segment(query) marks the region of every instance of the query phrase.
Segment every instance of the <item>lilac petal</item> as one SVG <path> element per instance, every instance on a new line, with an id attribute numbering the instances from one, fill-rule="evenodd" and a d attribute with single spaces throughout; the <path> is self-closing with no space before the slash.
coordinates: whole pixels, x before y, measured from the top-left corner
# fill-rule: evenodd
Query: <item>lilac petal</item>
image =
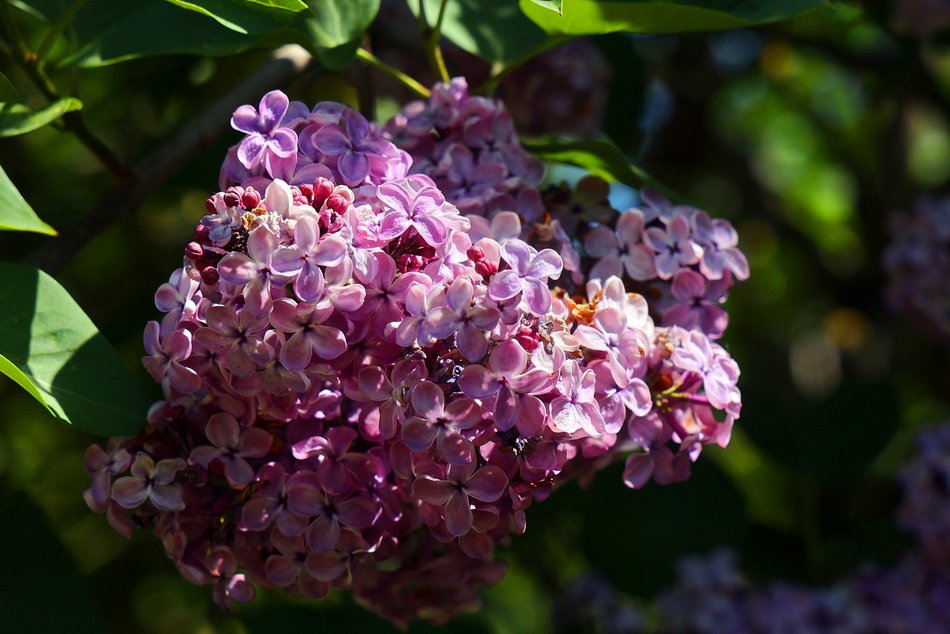
<path id="1" fill-rule="evenodd" d="M 402 427 L 401 431 L 403 442 L 409 449 L 415 452 L 426 452 L 432 444 L 438 434 L 438 429 L 430 422 L 422 419 L 413 417 L 406 420 Z"/>
<path id="2" fill-rule="evenodd" d="M 494 412 L 495 425 L 501 431 L 506 431 L 512 428 L 516 423 L 519 417 L 520 409 L 519 397 L 506 385 L 502 385 L 496 397 Z"/>
<path id="3" fill-rule="evenodd" d="M 513 298 L 516 295 L 522 290 L 522 279 L 516 271 L 510 269 L 498 273 L 491 279 L 488 289 L 488 296 L 493 299 L 501 301 Z"/>
<path id="4" fill-rule="evenodd" d="M 466 464 L 470 463 L 474 460 L 475 452 L 475 448 L 471 441 L 454 432 L 438 434 L 437 447 L 440 455 L 450 464 Z"/>
<path id="5" fill-rule="evenodd" d="M 323 512 L 323 495 L 315 478 L 293 478 L 288 482 L 287 491 L 287 507 L 295 514 L 302 517 L 311 517 Z"/>
<path id="6" fill-rule="evenodd" d="M 298 575 L 300 567 L 291 557 L 276 555 L 269 556 L 265 563 L 265 573 L 268 580 L 276 585 L 280 587 L 286 587 L 292 584 L 296 579 Z"/>
<path id="7" fill-rule="evenodd" d="M 316 246 L 310 253 L 312 261 L 323 266 L 335 266 L 340 264 L 343 260 L 347 253 L 348 246 L 346 242 L 338 236 L 334 235 L 325 239 Z"/>
<path id="8" fill-rule="evenodd" d="M 266 132 L 266 128 L 262 125 L 256 109 L 250 105 L 241 105 L 233 114 L 230 123 L 233 129 L 246 134 L 258 134 Z"/>
<path id="9" fill-rule="evenodd" d="M 263 125 L 263 132 L 269 132 L 275 129 L 280 123 L 287 111 L 289 106 L 289 99 L 286 94 L 279 90 L 274 90 L 265 94 L 262 98 L 259 104 L 260 121 Z"/>
<path id="10" fill-rule="evenodd" d="M 631 454 L 626 461 L 622 477 L 625 484 L 630 488 L 637 489 L 641 489 L 648 483 L 654 468 L 654 461 L 652 456 L 648 454 Z"/>
<path id="11" fill-rule="evenodd" d="M 585 412 L 578 405 L 563 397 L 558 397 L 553 400 L 551 404 L 551 417 L 553 425 L 560 431 L 570 434 L 590 424 Z"/>
<path id="12" fill-rule="evenodd" d="M 351 149 L 351 144 L 350 140 L 341 128 L 335 125 L 325 125 L 310 137 L 314 145 L 319 151 L 328 156 L 337 156 Z"/>
<path id="13" fill-rule="evenodd" d="M 367 499 L 358 497 L 354 497 L 337 505 L 337 512 L 342 523 L 347 526 L 356 529 L 363 529 L 372 525 L 378 513 L 377 506 Z"/>
<path id="14" fill-rule="evenodd" d="M 438 246 L 444 244 L 448 235 L 447 229 L 441 220 L 431 215 L 425 215 L 421 216 L 417 216 L 413 224 L 414 227 L 421 237 L 431 246 Z"/>
<path id="15" fill-rule="evenodd" d="M 512 377 L 519 373 L 523 370 L 528 359 L 527 354 L 520 344 L 513 340 L 507 340 L 495 347 L 492 351 L 489 357 L 489 366 L 499 375 L 508 378 Z"/>
<path id="16" fill-rule="evenodd" d="M 458 380 L 458 384 L 460 388 L 467 396 L 475 398 L 484 398 L 490 396 L 498 391 L 500 384 L 496 377 L 481 365 L 472 365 L 465 367 Z"/>
<path id="17" fill-rule="evenodd" d="M 288 128 L 281 128 L 274 131 L 270 139 L 267 144 L 267 152 L 273 156 L 282 159 L 292 159 L 292 165 L 296 167 L 297 158 L 296 154 L 297 150 L 298 139 L 296 133 L 292 130 Z M 293 176 L 293 168 L 287 177 L 287 181 Z"/>
<path id="18" fill-rule="evenodd" d="M 446 290 L 446 301 L 448 305 L 453 311 L 460 312 L 469 308 L 474 296 L 474 288 L 471 281 L 468 278 L 462 277 L 453 281 Z"/>
<path id="19" fill-rule="evenodd" d="M 331 360 L 337 358 L 347 350 L 347 343 L 344 334 L 339 330 L 335 328 L 324 326 L 312 326 L 309 336 L 310 344 L 317 355 L 322 359 Z"/>
<path id="20" fill-rule="evenodd" d="M 444 395 L 441 389 L 433 383 L 427 381 L 418 384 L 414 389 L 411 396 L 411 402 L 417 414 L 423 418 L 433 421 L 443 416 L 445 400 Z"/>
<path id="21" fill-rule="evenodd" d="M 336 517 L 319 516 L 310 526 L 306 533 L 306 544 L 313 550 L 319 552 L 328 552 L 334 550 L 339 542 L 341 531 L 340 525 Z"/>
<path id="22" fill-rule="evenodd" d="M 384 208 L 391 210 L 403 212 L 407 216 L 412 207 L 413 201 L 406 189 L 397 183 L 388 182 L 380 185 L 377 190 L 377 196 Z"/>
<path id="23" fill-rule="evenodd" d="M 455 536 L 460 536 L 468 533 L 472 526 L 473 518 L 468 497 L 463 491 L 455 491 L 448 500 L 444 509 L 446 527 L 451 534 Z"/>
<path id="24" fill-rule="evenodd" d="M 267 454 L 273 444 L 274 438 L 272 435 L 263 429 L 257 428 L 252 428 L 245 431 L 242 435 L 237 445 L 237 449 L 240 455 L 244 457 L 259 458 Z"/>
<path id="25" fill-rule="evenodd" d="M 639 281 L 644 281 L 652 279 L 657 276 L 653 254 L 647 246 L 641 244 L 633 247 L 625 257 L 621 260 L 628 275 L 633 279 Z"/>
<path id="26" fill-rule="evenodd" d="M 534 315 L 542 316 L 550 310 L 552 302 L 550 291 L 544 283 L 536 279 L 525 279 L 523 290 L 523 302 Z"/>
<path id="27" fill-rule="evenodd" d="M 526 272 L 531 262 L 533 256 L 531 247 L 520 240 L 511 240 L 501 247 L 501 256 L 512 268 L 516 272 L 520 275 Z"/>
<path id="28" fill-rule="evenodd" d="M 112 487 L 112 499 L 118 504 L 124 508 L 131 509 L 138 507 L 145 502 L 149 495 L 149 488 L 144 481 L 133 477 L 124 477 L 116 480 Z"/>
<path id="29" fill-rule="evenodd" d="M 336 495 L 343 494 L 351 487 L 352 481 L 351 475 L 341 462 L 327 460 L 318 466 L 318 471 L 319 481 L 323 488 L 329 493 Z"/>
<path id="30" fill-rule="evenodd" d="M 201 380 L 195 370 L 186 367 L 176 362 L 172 362 L 169 366 L 168 371 L 168 377 L 171 384 L 175 389 L 185 394 L 190 394 L 198 391 L 201 387 Z"/>
<path id="31" fill-rule="evenodd" d="M 255 169 L 260 165 L 266 146 L 266 141 L 264 137 L 258 134 L 254 134 L 245 138 L 238 147 L 237 154 L 237 158 L 244 167 L 251 170 Z"/>
<path id="32" fill-rule="evenodd" d="M 324 277 L 320 269 L 309 265 L 303 268 L 294 283 L 294 291 L 300 299 L 306 302 L 311 302 L 317 300 L 322 296 L 325 286 Z"/>
<path id="33" fill-rule="evenodd" d="M 329 582 L 335 580 L 347 570 L 348 560 L 343 554 L 336 552 L 329 552 L 327 553 L 311 553 L 307 558 L 305 562 L 305 569 L 312 577 L 320 581 Z"/>
<path id="34" fill-rule="evenodd" d="M 464 484 L 464 490 L 472 497 L 483 502 L 494 502 L 501 497 L 508 485 L 508 479 L 504 472 L 499 467 L 492 465 L 486 465 L 475 472 Z"/>
<path id="35" fill-rule="evenodd" d="M 251 499 L 243 506 L 241 513 L 241 525 L 246 529 L 252 531 L 259 532 L 264 530 L 270 526 L 275 516 L 279 511 L 276 498 L 264 496 L 260 496 Z"/>
<path id="36" fill-rule="evenodd" d="M 273 307 L 271 312 L 268 316 L 270 323 L 276 328 L 282 332 L 289 333 L 297 332 L 300 328 L 297 318 L 296 304 L 291 299 L 279 299 L 273 303 Z"/>
<path id="37" fill-rule="evenodd" d="M 256 278 L 258 274 L 258 265 L 246 255 L 236 252 L 226 254 L 217 265 L 217 269 L 220 275 L 224 280 L 233 284 L 245 284 Z"/>
<path id="38" fill-rule="evenodd" d="M 361 184 L 365 180 L 369 173 L 369 161 L 365 154 L 352 151 L 348 151 L 341 155 L 337 164 L 337 168 L 345 184 L 353 187 Z"/>
<path id="39" fill-rule="evenodd" d="M 183 497 L 183 493 L 180 487 L 170 484 L 156 484 L 151 487 L 149 495 L 149 499 L 156 508 L 162 511 L 171 512 L 181 510 L 185 508 Z"/>
<path id="40" fill-rule="evenodd" d="M 477 362 L 483 358 L 488 346 L 488 341 L 483 330 L 481 330 L 471 324 L 466 324 L 459 332 L 456 341 L 459 351 L 465 359 L 471 362 Z"/>
<path id="41" fill-rule="evenodd" d="M 212 461 L 220 458 L 223 453 L 223 451 L 219 448 L 208 445 L 199 445 L 192 450 L 189 456 L 189 460 L 191 463 L 200 465 L 207 468 Z"/>
<path id="42" fill-rule="evenodd" d="M 307 337 L 306 333 L 301 331 L 293 335 L 281 348 L 279 354 L 279 358 L 284 367 L 292 371 L 297 371 L 306 369 L 310 363 L 313 351 Z"/>
<path id="43" fill-rule="evenodd" d="M 457 489 L 454 484 L 444 480 L 440 480 L 428 475 L 423 475 L 415 480 L 412 485 L 412 491 L 413 495 L 432 505 L 441 506 L 445 504 Z"/>
<path id="44" fill-rule="evenodd" d="M 205 428 L 205 433 L 209 441 L 218 448 L 225 449 L 232 449 L 238 446 L 240 434 L 240 427 L 236 419 L 231 415 L 224 413 L 218 413 L 211 416 Z"/>
<path id="45" fill-rule="evenodd" d="M 700 274 L 690 270 L 684 270 L 677 273 L 674 277 L 672 282 L 671 291 L 676 300 L 685 301 L 701 298 L 705 295 L 706 289 L 706 281 Z"/>
<path id="46" fill-rule="evenodd" d="M 543 249 L 531 261 L 525 272 L 525 277 L 530 278 L 557 278 L 561 274 L 563 267 L 563 262 L 561 257 L 553 249 Z"/>
<path id="47" fill-rule="evenodd" d="M 380 223 L 379 234 L 380 238 L 387 240 L 391 240 L 403 234 L 411 225 L 409 218 L 404 213 L 395 211 L 387 214 Z"/>

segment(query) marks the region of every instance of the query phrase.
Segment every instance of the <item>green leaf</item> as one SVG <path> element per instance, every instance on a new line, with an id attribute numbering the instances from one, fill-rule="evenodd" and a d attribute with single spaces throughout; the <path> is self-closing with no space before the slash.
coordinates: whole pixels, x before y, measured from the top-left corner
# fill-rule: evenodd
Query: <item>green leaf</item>
<path id="1" fill-rule="evenodd" d="M 0 370 L 20 384 L 62 421 L 99 435 L 132 435 L 143 427 L 150 401 L 143 386 L 123 363 L 115 351 L 88 317 L 59 283 L 41 271 L 14 263 L 0 263 L 0 303 L 5 309 L 0 319 L 0 352 L 7 363 L 0 363 Z M 33 388 L 22 385 L 25 379 Z"/>
<path id="2" fill-rule="evenodd" d="M 164 0 L 136 0 L 132 2 L 116 2 L 112 0 L 88 0 L 74 16 L 67 32 L 72 45 L 72 52 L 64 59 L 55 61 L 61 65 L 76 65 L 82 67 L 97 67 L 146 56 L 170 54 L 191 54 L 209 56 L 229 55 L 243 51 L 255 45 L 258 36 L 239 33 L 224 27 L 212 18 L 192 10 L 188 10 Z M 19 4 L 29 8 L 34 13 L 53 25 L 70 4 L 62 0 L 20 0 Z M 191 0 L 191 4 L 198 5 L 205 4 L 204 0 Z M 245 9 L 250 11 L 250 2 L 241 2 Z M 272 21 L 268 26 L 280 27 Z"/>
<path id="3" fill-rule="evenodd" d="M 165 0 L 175 5 L 210 17 L 226 28 L 242 34 L 265 34 L 280 29 L 296 18 L 298 13 L 307 9 L 307 5 L 300 0 L 274 0 L 267 2 L 248 0 Z"/>
<path id="4" fill-rule="evenodd" d="M 559 15 L 563 15 L 562 8 L 562 0 L 531 0 L 536 4 L 547 9 L 555 12 Z"/>
<path id="5" fill-rule="evenodd" d="M 519 0 L 520 7 L 526 16 L 548 33 L 554 34 L 586 35 L 619 32 L 664 34 L 727 29 L 745 27 L 786 19 L 827 5 L 826 0 L 667 0 L 663 1 L 637 0 L 563 0 L 560 14 L 540 6 L 533 0 Z"/>
<path id="6" fill-rule="evenodd" d="M 15 231 L 27 231 L 50 235 L 57 235 L 57 231 L 40 219 L 19 192 L 7 176 L 4 170 L 0 166 L 0 230 Z"/>
<path id="7" fill-rule="evenodd" d="M 354 56 L 364 33 L 376 17 L 381 0 L 306 0 L 313 17 L 304 21 L 304 28 L 315 54 L 322 64 L 332 70 L 338 70 L 347 64 Z"/>
<path id="8" fill-rule="evenodd" d="M 548 36 L 522 13 L 514 2 L 485 2 L 481 0 L 448 0 L 442 25 L 442 35 L 464 50 L 488 61 L 505 64 L 547 48 Z M 409 6 L 418 15 L 420 1 L 424 1 L 426 17 L 431 24 L 436 21 L 442 0 L 409 0 Z M 535 6 L 537 10 L 557 17 L 556 13 Z"/>
<path id="9" fill-rule="evenodd" d="M 636 188 L 649 186 L 661 191 L 673 200 L 682 200 L 683 196 L 672 190 L 644 170 L 629 162 L 622 152 L 612 144 L 602 141 L 523 140 L 523 146 L 529 152 L 546 161 L 571 165 L 586 169 L 592 174 L 609 181 L 615 181 Z"/>
<path id="10" fill-rule="evenodd" d="M 14 86 L 6 76 L 0 73 L 0 100 L 7 101 L 11 101 L 17 99 L 18 94 Z"/>
<path id="11" fill-rule="evenodd" d="M 80 100 L 73 98 L 64 98 L 56 101 L 39 110 L 34 110 L 23 103 L 0 103 L 0 137 L 11 137 L 27 133 L 44 126 L 68 112 L 81 109 L 83 104 Z"/>

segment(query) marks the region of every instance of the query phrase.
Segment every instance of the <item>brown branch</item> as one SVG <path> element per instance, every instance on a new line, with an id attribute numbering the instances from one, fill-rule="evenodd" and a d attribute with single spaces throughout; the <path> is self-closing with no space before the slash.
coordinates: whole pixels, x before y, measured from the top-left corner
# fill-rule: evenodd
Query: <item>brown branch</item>
<path id="1" fill-rule="evenodd" d="M 312 59 L 310 54 L 297 45 L 287 45 L 277 50 L 272 59 L 218 100 L 137 165 L 132 179 L 119 184 L 97 205 L 64 230 L 59 237 L 48 242 L 23 261 L 51 273 L 61 268 L 89 242 L 118 219 L 133 212 L 160 186 L 171 176 L 185 166 L 189 159 L 210 145 L 226 127 L 233 111 L 242 104 L 255 101 L 267 90 L 286 83 L 298 76 L 310 65 Z"/>

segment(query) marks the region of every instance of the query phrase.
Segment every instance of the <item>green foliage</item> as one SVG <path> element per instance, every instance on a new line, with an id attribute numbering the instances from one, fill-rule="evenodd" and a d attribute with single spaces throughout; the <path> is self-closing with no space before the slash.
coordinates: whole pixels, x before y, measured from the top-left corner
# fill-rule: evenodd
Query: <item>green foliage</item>
<path id="1" fill-rule="evenodd" d="M 41 271 L 13 263 L 0 263 L 0 304 L 6 308 L 0 319 L 0 353 L 4 358 L 0 370 L 15 380 L 62 421 L 100 435 L 125 435 L 133 433 L 144 426 L 149 400 L 143 388 L 89 318 L 60 284 Z"/>
<path id="2" fill-rule="evenodd" d="M 56 235 L 57 231 L 41 220 L 19 192 L 7 176 L 4 170 L 0 166 L 0 230 L 15 231 L 28 231 L 50 235 Z"/>
<path id="3" fill-rule="evenodd" d="M 478 0 L 447 0 L 441 31 L 445 37 L 464 50 L 490 62 L 509 63 L 541 51 L 558 41 L 550 38 L 524 15 L 513 2 L 482 2 Z M 418 15 L 420 2 L 424 2 L 425 15 L 430 23 L 435 23 L 443 0 L 410 0 L 409 6 Z M 546 10 L 538 8 L 539 11 L 550 12 Z"/>
<path id="4" fill-rule="evenodd" d="M 92 634 L 103 631 L 103 624 L 97 617 L 88 578 L 81 574 L 41 508 L 23 494 L 18 494 L 0 502 L 0 513 L 4 519 L 0 532 L 0 556 L 4 562 L 3 573 L 0 577 L 0 610 L 6 630 L 18 632 L 69 632 L 73 634 Z M 55 602 L 55 609 L 50 609 L 51 602 Z"/>
<path id="5" fill-rule="evenodd" d="M 307 9 L 307 5 L 300 0 L 166 0 L 175 5 L 210 17 L 226 28 L 241 34 L 264 34 L 279 29 L 296 18 L 299 13 Z"/>
<path id="6" fill-rule="evenodd" d="M 563 5 L 563 0 L 533 0 L 531 1 L 540 6 L 555 12 L 561 15 L 563 14 L 562 3 Z"/>
<path id="7" fill-rule="evenodd" d="M 57 119 L 67 112 L 78 110 L 82 108 L 82 102 L 74 98 L 62 98 L 36 111 L 23 103 L 0 103 L 0 137 L 9 137 L 24 134 L 40 128 Z"/>
<path id="8" fill-rule="evenodd" d="M 308 36 L 312 48 L 323 65 L 333 70 L 338 70 L 350 62 L 354 56 L 364 32 L 374 20 L 379 9 L 380 0 L 307 0 L 312 16 L 304 22 L 303 27 Z"/>
<path id="9" fill-rule="evenodd" d="M 673 198 L 682 198 L 642 169 L 628 161 L 621 151 L 609 142 L 595 141 L 537 140 L 539 141 L 524 141 L 525 148 L 537 157 L 547 161 L 580 167 L 608 181 L 621 183 L 636 188 L 648 185 L 665 192 Z"/>
<path id="10" fill-rule="evenodd" d="M 543 7 L 533 0 L 520 0 L 520 6 L 527 16 L 549 34 L 583 35 L 608 33 L 622 31 L 636 33 L 678 33 L 694 31 L 706 31 L 744 27 L 785 19 L 826 5 L 825 0 L 783 0 L 766 2 L 759 0 L 674 0 L 661 1 L 639 0 L 563 0 L 560 12 L 551 11 L 549 7 Z"/>
<path id="11" fill-rule="evenodd" d="M 18 96 L 15 88 L 8 78 L 0 72 L 0 100 L 8 101 L 15 100 Z"/>

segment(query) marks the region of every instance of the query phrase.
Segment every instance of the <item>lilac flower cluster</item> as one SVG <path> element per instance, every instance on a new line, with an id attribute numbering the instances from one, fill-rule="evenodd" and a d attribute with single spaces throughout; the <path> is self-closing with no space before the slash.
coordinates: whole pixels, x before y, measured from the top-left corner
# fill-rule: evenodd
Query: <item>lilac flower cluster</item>
<path id="1" fill-rule="evenodd" d="M 678 586 L 658 597 L 657 604 L 662 631 L 684 631 L 700 633 L 739 632 L 751 634 L 799 633 L 820 634 L 860 634 L 868 632 L 911 632 L 925 634 L 945 633 L 950 617 L 950 575 L 947 570 L 917 553 L 908 554 L 892 569 L 867 568 L 849 576 L 829 587 L 815 588 L 785 583 L 754 586 L 739 572 L 734 552 L 718 551 L 704 559 L 690 558 L 680 563 Z"/>
<path id="2" fill-rule="evenodd" d="M 521 149 L 500 102 L 467 96 L 463 80 L 436 87 L 429 103 L 408 107 L 415 115 L 382 131 L 343 105 L 322 103 L 310 110 L 277 90 L 236 111 L 231 125 L 246 136 L 229 153 L 221 172 L 221 191 L 210 197 L 181 266 L 155 294 L 155 305 L 165 316 L 145 327 L 145 367 L 164 392 L 139 436 L 89 448 L 85 463 L 93 482 L 85 500 L 125 536 L 136 526 L 153 529 L 186 580 L 211 586 L 216 601 L 225 607 L 252 599 L 257 586 L 318 598 L 335 588 L 350 588 L 359 601 L 398 624 L 422 618 L 438 622 L 478 604 L 477 588 L 502 578 L 505 566 L 493 558 L 495 544 L 525 531 L 527 507 L 548 497 L 557 484 L 628 455 L 624 479 L 630 487 L 685 479 L 705 443 L 726 444 L 741 407 L 737 364 L 702 326 L 717 319 L 697 319 L 692 326 L 655 327 L 645 299 L 624 285 L 624 230 L 600 227 L 616 236 L 618 271 L 603 254 L 597 276 L 577 256 L 571 269 L 564 260 L 576 253 L 557 219 L 537 213 L 540 164 Z M 746 274 L 731 227 L 665 203 L 667 211 L 641 215 L 660 284 L 686 272 L 715 281 Z"/>
<path id="3" fill-rule="evenodd" d="M 905 465 L 900 474 L 903 493 L 902 502 L 898 512 L 898 521 L 901 527 L 917 539 L 922 549 L 931 560 L 940 562 L 950 570 L 950 422 L 921 432 L 917 438 L 917 456 Z"/>
<path id="4" fill-rule="evenodd" d="M 944 633 L 950 620 L 950 544 L 947 537 L 950 517 L 950 423 L 919 434 L 917 455 L 905 465 L 900 474 L 903 495 L 898 514 L 898 523 L 917 539 L 917 544 L 892 568 L 866 567 L 828 587 L 815 588 L 785 583 L 756 586 L 749 582 L 738 569 L 735 553 L 723 549 L 705 558 L 687 558 L 679 564 L 679 584 L 656 601 L 663 631 L 772 633 L 776 632 L 843 633 L 886 632 Z"/>
<path id="5" fill-rule="evenodd" d="M 937 198 L 923 198 L 919 200 L 910 214 L 893 216 L 891 226 L 892 241 L 883 255 L 884 267 L 890 279 L 887 293 L 890 303 L 937 340 L 945 342 L 950 341 L 950 286 L 947 282 L 950 277 L 950 197 Z"/>

